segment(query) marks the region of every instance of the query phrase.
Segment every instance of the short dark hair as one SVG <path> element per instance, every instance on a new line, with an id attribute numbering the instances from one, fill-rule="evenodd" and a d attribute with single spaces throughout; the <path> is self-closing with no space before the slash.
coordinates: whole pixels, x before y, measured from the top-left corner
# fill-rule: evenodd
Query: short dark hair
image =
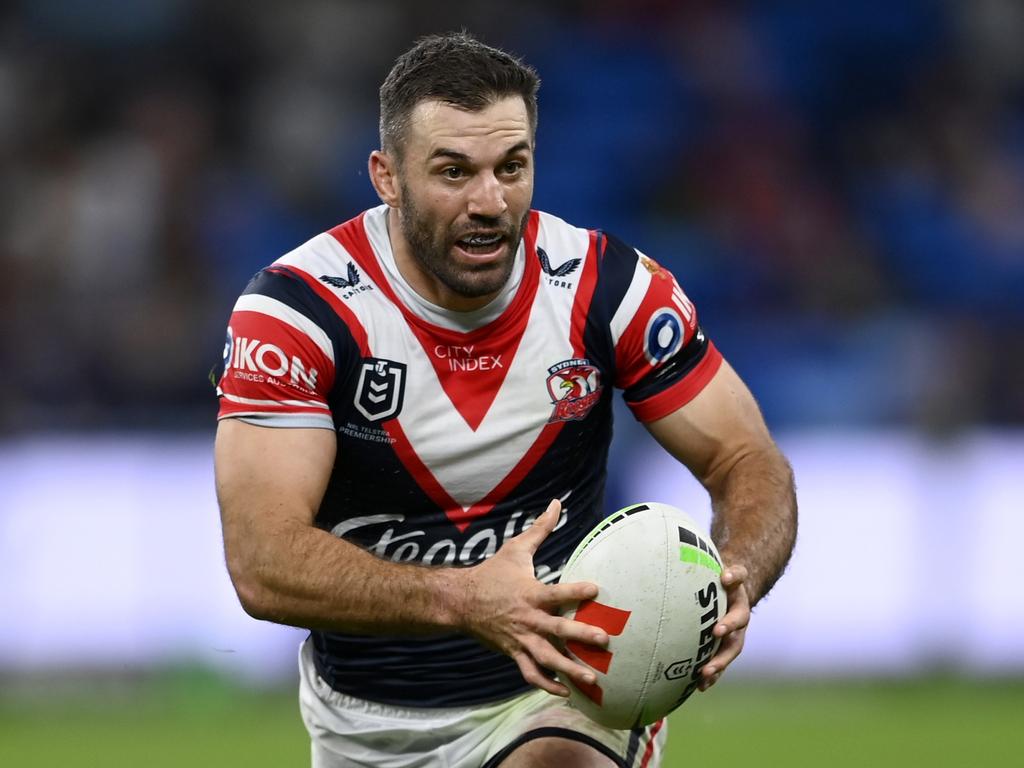
<path id="1" fill-rule="evenodd" d="M 536 71 L 512 55 L 482 43 L 466 31 L 424 37 L 397 59 L 380 90 L 380 137 L 382 149 L 401 155 L 400 146 L 405 137 L 411 114 L 416 106 L 423 100 L 438 100 L 469 111 L 477 111 L 500 99 L 517 95 L 523 97 L 532 133 L 537 129 L 537 93 L 540 81 Z"/>

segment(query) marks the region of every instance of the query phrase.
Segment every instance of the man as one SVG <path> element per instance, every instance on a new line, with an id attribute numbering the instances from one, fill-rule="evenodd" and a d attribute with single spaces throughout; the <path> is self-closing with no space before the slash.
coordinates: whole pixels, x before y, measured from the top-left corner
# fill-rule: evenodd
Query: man
<path id="1" fill-rule="evenodd" d="M 559 571 L 578 542 L 600 519 L 615 386 L 656 439 L 707 486 L 715 507 L 713 534 L 724 560 L 730 608 L 715 629 L 722 647 L 703 670 L 702 689 L 712 685 L 741 650 L 751 606 L 771 588 L 789 557 L 796 531 L 792 473 L 772 442 L 749 392 L 699 328 L 693 306 L 668 272 L 609 234 L 579 229 L 531 209 L 538 77 L 514 58 L 461 33 L 424 39 L 398 59 L 381 90 L 381 149 L 370 155 L 369 174 L 383 205 L 314 238 L 257 275 L 237 303 L 228 328 L 215 465 L 228 568 L 242 604 L 251 616 L 312 629 L 300 653 L 302 715 L 312 738 L 313 765 L 590 766 L 657 765 L 666 734 L 660 723 L 630 732 L 604 729 L 568 707 L 556 671 L 581 684 L 594 682 L 593 670 L 559 650 L 567 640 L 605 646 L 604 630 L 562 617 L 559 612 L 598 595 L 598 584 L 558 584 Z"/>

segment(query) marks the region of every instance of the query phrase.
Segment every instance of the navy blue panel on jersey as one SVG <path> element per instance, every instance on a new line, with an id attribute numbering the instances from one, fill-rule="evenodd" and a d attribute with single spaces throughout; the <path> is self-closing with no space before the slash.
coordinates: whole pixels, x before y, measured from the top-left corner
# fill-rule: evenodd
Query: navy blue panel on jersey
<path id="1" fill-rule="evenodd" d="M 336 388 L 347 378 L 346 374 L 352 369 L 359 356 L 358 347 L 348 327 L 334 310 L 300 278 L 282 267 L 272 267 L 258 272 L 249 283 L 242 295 L 256 294 L 277 300 L 302 314 L 322 329 L 332 341 L 336 370 Z"/>
<path id="2" fill-rule="evenodd" d="M 538 516 L 553 498 L 563 498 L 564 520 L 539 548 L 533 560 L 540 580 L 554 581 L 574 549 L 604 514 L 604 491 L 608 448 L 611 436 L 611 388 L 607 389 L 587 420 L 567 422 L 539 464 L 493 510 L 460 533 L 430 501 L 406 472 L 397 470 L 385 444 L 346 447 L 346 436 L 339 433 L 339 456 L 354 462 L 333 477 L 316 523 L 384 559 L 428 565 L 474 565 L 488 545 L 497 548 L 524 529 L 524 523 Z M 529 688 L 512 659 L 488 649 L 472 638 L 456 634 L 430 638 L 373 637 L 313 631 L 314 659 L 319 674 L 335 689 L 349 695 L 398 706 L 467 706 L 509 697 Z M 353 504 L 366 504 L 367 489 L 372 489 L 372 507 L 353 508 Z"/>
<path id="3" fill-rule="evenodd" d="M 615 357 L 611 338 L 610 323 L 629 289 L 637 263 L 637 253 L 633 248 L 615 236 L 604 232 L 598 232 L 597 250 L 600 255 L 600 270 L 584 334 L 584 343 L 587 356 L 600 361 L 609 373 L 609 381 L 615 380 Z"/>

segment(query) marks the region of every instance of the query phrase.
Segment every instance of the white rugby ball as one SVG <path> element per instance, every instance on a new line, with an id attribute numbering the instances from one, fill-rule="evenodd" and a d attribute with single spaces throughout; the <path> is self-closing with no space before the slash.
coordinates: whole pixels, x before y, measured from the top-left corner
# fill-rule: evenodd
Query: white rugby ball
<path id="1" fill-rule="evenodd" d="M 569 559 L 559 579 L 564 583 L 588 580 L 600 586 L 597 599 L 582 602 L 566 616 L 604 628 L 610 638 L 607 650 L 576 642 L 567 643 L 568 655 L 595 670 L 597 682 L 581 688 L 560 673 L 558 678 L 569 688 L 571 704 L 602 725 L 618 729 L 628 729 L 656 722 L 682 704 L 697 688 L 701 668 L 715 654 L 720 641 L 711 631 L 726 611 L 726 596 L 720 581 L 721 559 L 712 541 L 686 513 L 669 505 L 651 502 L 629 506 L 607 517 L 584 538 Z"/>

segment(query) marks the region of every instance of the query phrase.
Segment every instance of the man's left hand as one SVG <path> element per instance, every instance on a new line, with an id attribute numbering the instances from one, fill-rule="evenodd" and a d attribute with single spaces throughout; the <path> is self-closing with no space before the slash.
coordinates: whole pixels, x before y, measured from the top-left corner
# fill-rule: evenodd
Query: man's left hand
<path id="1" fill-rule="evenodd" d="M 732 565 L 724 568 L 721 579 L 722 584 L 726 592 L 728 608 L 726 613 L 713 630 L 715 636 L 721 638 L 721 643 L 717 652 L 705 665 L 701 671 L 700 691 L 706 691 L 717 682 L 727 667 L 740 653 L 744 644 L 745 634 L 751 613 L 750 602 L 745 583 L 748 573 L 743 565 Z"/>

